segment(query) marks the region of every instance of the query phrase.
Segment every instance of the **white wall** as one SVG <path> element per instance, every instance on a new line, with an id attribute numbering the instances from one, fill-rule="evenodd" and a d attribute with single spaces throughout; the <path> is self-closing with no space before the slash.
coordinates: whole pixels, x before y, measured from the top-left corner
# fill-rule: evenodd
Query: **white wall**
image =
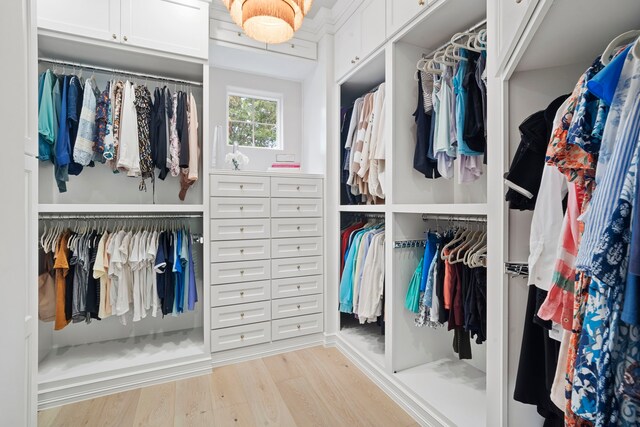
<path id="1" fill-rule="evenodd" d="M 210 121 L 212 140 L 215 133 L 215 127 L 219 126 L 216 154 L 216 165 L 211 165 L 217 169 L 231 169 L 231 166 L 224 163 L 224 158 L 227 153 L 232 151 L 232 146 L 227 146 L 226 117 L 226 111 L 227 87 L 244 88 L 251 90 L 265 91 L 282 94 L 284 99 L 283 112 L 283 150 L 274 150 L 258 148 L 242 147 L 238 150 L 249 157 L 251 163 L 241 169 L 246 170 L 265 171 L 276 159 L 276 155 L 281 153 L 294 154 L 297 161 L 301 161 L 303 134 L 303 106 L 302 83 L 241 72 L 212 67 L 210 75 Z"/>
<path id="2" fill-rule="evenodd" d="M 329 114 L 328 108 L 332 104 L 331 97 L 333 93 L 333 35 L 325 35 L 318 43 L 318 65 L 303 82 L 303 100 L 304 122 L 302 156 L 303 172 L 324 174 L 326 170 L 326 163 L 328 136 L 333 128 L 333 122 L 328 120 Z"/>

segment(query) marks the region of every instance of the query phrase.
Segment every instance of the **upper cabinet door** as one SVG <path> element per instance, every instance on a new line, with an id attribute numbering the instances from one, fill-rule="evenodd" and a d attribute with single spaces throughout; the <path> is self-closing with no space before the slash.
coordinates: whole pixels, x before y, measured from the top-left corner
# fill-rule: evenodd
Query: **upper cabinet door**
<path id="1" fill-rule="evenodd" d="M 498 30 L 499 35 L 498 40 L 498 62 L 500 70 L 511 55 L 517 43 L 525 30 L 530 19 L 536 7 L 540 0 L 504 0 L 498 2 L 499 29 Z"/>
<path id="2" fill-rule="evenodd" d="M 386 15 L 386 0 L 367 0 L 361 7 L 361 57 L 365 57 L 386 41 L 386 33 L 385 29 L 386 25 L 385 19 Z"/>
<path id="3" fill-rule="evenodd" d="M 394 33 L 410 21 L 416 16 L 428 7 L 429 4 L 434 2 L 434 0 L 392 0 L 387 2 L 387 30 L 390 35 Z"/>
<path id="4" fill-rule="evenodd" d="M 122 0 L 122 31 L 122 43 L 149 49 L 206 59 L 208 55 L 208 3 L 197 0 Z"/>
<path id="5" fill-rule="evenodd" d="M 37 0 L 37 21 L 40 28 L 101 40 L 119 42 L 120 38 L 120 0 L 93 0 L 89 3 L 85 0 Z"/>
<path id="6" fill-rule="evenodd" d="M 360 10 L 357 10 L 335 34 L 335 68 L 336 80 L 338 80 L 350 71 L 360 59 L 362 27 L 361 16 Z"/>

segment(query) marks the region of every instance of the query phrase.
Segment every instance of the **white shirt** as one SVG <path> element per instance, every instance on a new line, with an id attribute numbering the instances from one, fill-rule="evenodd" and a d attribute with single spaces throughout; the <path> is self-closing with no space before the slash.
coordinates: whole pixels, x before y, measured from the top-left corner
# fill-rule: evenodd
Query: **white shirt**
<path id="1" fill-rule="evenodd" d="M 140 166 L 137 114 L 135 106 L 135 85 L 128 81 L 124 84 L 120 131 L 120 138 L 118 150 L 118 160 L 117 167 L 122 170 L 127 172 L 128 176 L 136 177 L 141 175 Z"/>

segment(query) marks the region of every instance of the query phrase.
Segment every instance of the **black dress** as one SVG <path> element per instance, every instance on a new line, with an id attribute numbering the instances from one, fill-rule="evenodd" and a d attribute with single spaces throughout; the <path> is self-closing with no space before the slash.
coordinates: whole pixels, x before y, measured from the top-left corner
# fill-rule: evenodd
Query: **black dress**
<path id="1" fill-rule="evenodd" d="M 428 156 L 430 143 L 432 139 L 430 135 L 432 131 L 432 115 L 425 112 L 424 103 L 424 94 L 422 86 L 422 80 L 421 73 L 418 73 L 419 78 L 418 87 L 418 104 L 416 110 L 413 115 L 415 119 L 416 125 L 417 140 L 414 154 L 413 165 L 414 169 L 424 174 L 426 178 L 433 179 L 441 178 L 437 168 L 437 162 Z"/>

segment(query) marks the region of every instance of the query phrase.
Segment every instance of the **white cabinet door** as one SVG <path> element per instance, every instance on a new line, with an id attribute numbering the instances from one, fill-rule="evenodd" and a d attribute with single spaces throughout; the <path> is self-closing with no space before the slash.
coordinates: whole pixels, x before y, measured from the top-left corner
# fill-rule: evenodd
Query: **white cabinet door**
<path id="1" fill-rule="evenodd" d="M 414 18 L 416 16 L 428 7 L 428 4 L 433 3 L 433 0 L 392 0 L 387 2 L 387 29 L 389 34 L 393 34 Z"/>
<path id="2" fill-rule="evenodd" d="M 317 60 L 317 43 L 294 38 L 284 43 L 278 44 L 271 44 L 267 45 L 267 50 L 304 58 L 313 60 Z"/>
<path id="3" fill-rule="evenodd" d="M 385 29 L 386 25 L 385 19 L 386 15 L 386 0 L 370 0 L 361 5 L 361 48 L 360 57 L 364 58 L 385 42 L 386 38 L 386 33 Z M 407 2 L 405 0 L 401 3 Z"/>
<path id="4" fill-rule="evenodd" d="M 498 3 L 499 12 L 498 13 L 499 18 L 498 57 L 499 65 L 502 66 L 506 60 L 510 57 L 518 41 L 522 35 L 528 22 L 531 17 L 536 6 L 540 0 L 503 0 Z"/>
<path id="5" fill-rule="evenodd" d="M 338 31 L 335 35 L 335 69 L 336 79 L 339 80 L 353 68 L 360 59 L 361 41 L 361 15 L 360 10 L 356 11 Z"/>
<path id="6" fill-rule="evenodd" d="M 197 0 L 122 0 L 122 8 L 121 12 L 122 22 L 122 43 L 134 46 L 200 58 L 208 58 L 208 3 Z"/>
<path id="7" fill-rule="evenodd" d="M 88 2 L 84 0 L 37 0 L 37 20 L 39 28 L 106 41 L 120 42 L 120 0 L 92 0 Z"/>

